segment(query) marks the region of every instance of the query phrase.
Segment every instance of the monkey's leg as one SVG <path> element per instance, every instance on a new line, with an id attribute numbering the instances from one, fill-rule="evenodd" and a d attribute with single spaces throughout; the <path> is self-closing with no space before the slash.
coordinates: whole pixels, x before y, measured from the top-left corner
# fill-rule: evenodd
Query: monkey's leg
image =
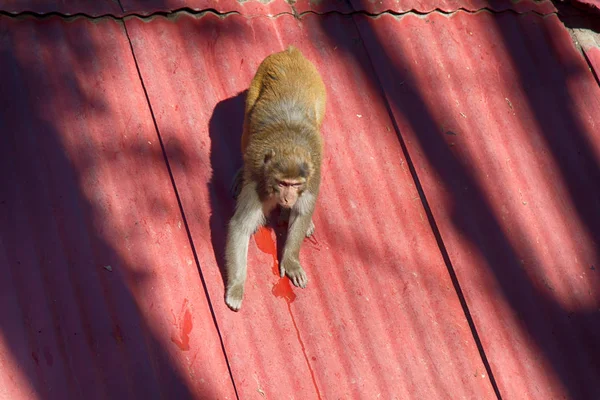
<path id="1" fill-rule="evenodd" d="M 230 188 L 230 192 L 233 198 L 237 199 L 240 193 L 243 183 L 243 167 L 239 168 L 234 177 Z"/>
<path id="2" fill-rule="evenodd" d="M 265 220 L 261 202 L 256 192 L 256 188 L 255 184 L 247 184 L 242 189 L 238 198 L 235 213 L 229 224 L 227 239 L 225 256 L 227 276 L 227 282 L 225 298 L 226 303 L 232 310 L 236 311 L 240 309 L 242 303 L 247 272 L 247 257 L 250 237 Z"/>
<path id="3" fill-rule="evenodd" d="M 308 282 L 308 278 L 299 261 L 299 254 L 301 245 L 310 227 L 312 220 L 312 214 L 302 215 L 293 209 L 291 212 L 288 233 L 283 254 L 283 259 L 280 265 L 280 277 L 287 275 L 295 286 L 305 288 Z"/>

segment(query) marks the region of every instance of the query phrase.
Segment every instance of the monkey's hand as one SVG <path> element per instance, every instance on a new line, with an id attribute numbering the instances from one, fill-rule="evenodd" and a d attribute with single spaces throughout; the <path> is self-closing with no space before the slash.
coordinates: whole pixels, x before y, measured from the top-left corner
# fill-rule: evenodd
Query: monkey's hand
<path id="1" fill-rule="evenodd" d="M 226 303 L 232 310 L 237 311 L 241 308 L 243 298 L 244 290 L 244 285 L 235 285 L 227 289 L 226 293 L 226 297 L 225 299 Z"/>
<path id="2" fill-rule="evenodd" d="M 315 226 L 313 220 L 311 219 L 309 227 L 306 233 L 306 237 L 309 238 L 313 235 L 315 230 Z"/>
<path id="3" fill-rule="evenodd" d="M 292 282 L 296 287 L 304 288 L 307 286 L 308 280 L 307 276 L 305 272 L 298 261 L 292 258 L 285 258 L 280 265 L 280 277 L 287 275 Z"/>

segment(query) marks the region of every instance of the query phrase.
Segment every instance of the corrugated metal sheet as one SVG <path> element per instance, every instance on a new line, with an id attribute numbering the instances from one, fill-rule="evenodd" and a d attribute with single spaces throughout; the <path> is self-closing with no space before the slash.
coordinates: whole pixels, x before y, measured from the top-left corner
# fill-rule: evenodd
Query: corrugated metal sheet
<path id="1" fill-rule="evenodd" d="M 210 14 L 199 17 L 186 13 L 144 20 L 128 17 L 126 24 L 173 174 L 172 182 L 122 22 L 112 19 L 0 18 L 0 120 L 4 140 L 0 152 L 0 389 L 0 399 L 161 398 L 237 398 L 292 398 L 496 398 L 492 382 L 496 382 L 504 399 L 600 398 L 600 334 L 600 137 L 600 87 L 557 16 L 539 16 L 552 11 L 549 1 L 512 3 L 447 2 L 433 4 L 444 11 L 487 8 L 518 11 L 370 17 L 340 14 L 268 17 L 255 15 L 310 11 L 350 11 L 345 2 L 221 2 L 209 4 L 213 10 L 242 12 L 225 18 Z M 221 271 L 226 224 L 234 206 L 227 189 L 238 165 L 244 91 L 262 58 L 290 44 L 298 46 L 322 71 L 330 95 L 324 133 L 326 143 L 325 178 L 315 220 L 318 233 L 303 247 L 302 260 L 310 278 L 308 289 L 296 289 L 275 274 L 278 233 L 265 227 L 251 241 L 247 292 L 242 311 L 234 314 L 224 304 Z M 23 11 L 122 15 L 110 2 L 3 2 L 2 11 Z M 127 14 L 205 8 L 209 2 L 130 2 L 123 2 Z M 495 378 L 489 377 L 443 257 L 455 271 Z M 358 10 L 430 11 L 430 4 L 354 2 Z M 597 68 L 595 35 L 590 42 L 579 40 L 591 66 Z M 415 185 L 415 176 L 427 197 L 430 216 Z"/>
<path id="2" fill-rule="evenodd" d="M 306 12 L 324 13 L 329 12 L 333 12 L 350 13 L 355 11 L 352 6 L 351 2 L 348 0 L 332 0 L 326 1 L 304 0 L 297 0 L 292 3 L 292 6 L 295 12 L 299 14 Z"/>
<path id="3" fill-rule="evenodd" d="M 60 13 L 65 15 L 84 14 L 89 16 L 116 15 L 122 14 L 121 9 L 117 0 L 71 0 L 67 1 L 63 0 L 4 0 L 0 2 L 0 11 L 11 13 L 33 12 L 37 14 Z"/>
<path id="4" fill-rule="evenodd" d="M 68 21 L 54 17 L 42 20 L 0 17 L 0 117 L 3 141 L 0 150 L 0 382 L 0 399 L 23 399 L 236 398 L 220 341 L 208 304 L 163 156 L 122 23 L 111 19 Z"/>
<path id="5" fill-rule="evenodd" d="M 576 51 L 569 35 L 556 16 L 479 13 L 475 15 L 460 12 L 450 17 L 442 15 L 369 18 L 356 16 L 359 26 L 423 186 L 477 327 L 503 399 L 600 399 L 600 335 L 600 184 L 600 90 L 580 53 Z"/>
<path id="6" fill-rule="evenodd" d="M 247 0 L 243 1 L 233 0 L 167 0 L 120 0 L 125 12 L 143 15 L 148 15 L 158 11 L 163 12 L 169 12 L 177 10 L 186 9 L 197 11 L 212 10 L 223 13 L 228 12 L 238 12 L 245 15 L 276 15 L 282 13 L 291 13 L 292 9 L 286 0 L 274 0 L 270 1 L 256 0 Z"/>
<path id="7" fill-rule="evenodd" d="M 544 15 L 556 12 L 556 8 L 550 0 L 517 0 L 513 1 L 499 0 L 378 0 L 374 1 L 368 0 L 349 0 L 355 11 L 366 11 L 370 13 L 379 13 L 390 11 L 401 13 L 412 11 L 423 13 L 428 13 L 437 10 L 445 12 L 452 12 L 460 10 L 475 11 L 486 9 L 499 12 L 510 10 L 520 13 L 530 12 L 532 11 Z"/>
<path id="8" fill-rule="evenodd" d="M 210 10 L 223 13 L 232 12 L 238 12 L 245 15 L 276 15 L 282 13 L 293 13 L 293 8 L 284 0 L 274 0 L 267 2 L 259 0 L 248 0 L 244 1 L 230 0 L 220 0 L 216 1 L 208 0 L 103 0 L 85 1 L 81 0 L 69 1 L 53 0 L 49 1 L 41 0 L 5 0 L 0 3 L 0 11 L 12 13 L 32 12 L 37 14 L 58 13 L 66 15 L 83 14 L 93 17 L 111 15 L 117 17 L 121 17 L 125 15 L 141 15 L 145 16 L 159 12 L 173 12 L 179 10 L 205 11 Z M 345 0 L 335 0 L 312 5 L 319 11 L 329 11 L 352 10 Z"/>
<path id="9" fill-rule="evenodd" d="M 148 22 L 133 18 L 126 22 L 183 205 L 223 339 L 240 398 L 395 398 L 451 398 L 494 399 L 495 395 L 424 212 L 364 48 L 352 18 L 333 14 L 325 16 L 310 15 L 299 20 L 287 15 L 278 18 L 230 16 L 223 19 L 211 14 L 198 18 L 184 14 L 173 20 L 157 17 Z M 326 144 L 323 191 L 316 214 L 316 240 L 306 242 L 301 257 L 310 279 L 308 289 L 291 289 L 288 280 L 275 276 L 275 235 L 268 229 L 261 230 L 251 241 L 247 290 L 242 310 L 235 314 L 223 303 L 223 281 L 220 270 L 225 230 L 233 205 L 228 190 L 234 172 L 240 164 L 239 144 L 244 97 L 237 94 L 246 89 L 260 61 L 269 53 L 280 50 L 292 42 L 319 66 L 329 91 L 328 112 L 323 130 Z"/>
<path id="10" fill-rule="evenodd" d="M 486 9 L 497 11 L 513 10 L 519 13 L 534 12 L 546 15 L 557 11 L 550 0 L 520 0 L 516 1 L 494 0 L 387 0 L 374 1 L 354 0 L 331 0 L 325 1 L 301 0 L 290 2 L 283 0 L 264 1 L 260 0 L 248 0 L 244 1 L 232 0 L 133 0 L 63 1 L 7 0 L 0 3 L 0 10 L 12 13 L 31 12 L 42 14 L 56 12 L 67 15 L 82 14 L 93 16 L 111 15 L 115 16 L 132 15 L 148 15 L 158 12 L 173 12 L 179 10 L 205 11 L 210 10 L 222 13 L 237 12 L 247 16 L 267 15 L 272 16 L 284 13 L 294 13 L 312 12 L 321 13 L 334 12 L 349 13 L 353 11 L 365 11 L 371 13 L 381 13 L 389 11 L 402 13 L 411 11 L 426 13 L 438 10 L 446 12 L 453 12 L 459 10 L 475 11 Z"/>

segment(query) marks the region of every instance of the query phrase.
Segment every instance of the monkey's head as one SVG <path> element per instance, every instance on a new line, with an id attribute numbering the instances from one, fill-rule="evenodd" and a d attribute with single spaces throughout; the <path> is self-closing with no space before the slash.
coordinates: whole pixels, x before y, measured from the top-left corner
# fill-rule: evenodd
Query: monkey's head
<path id="1" fill-rule="evenodd" d="M 292 208 L 296 203 L 298 199 L 306 189 L 314 170 L 309 153 L 295 148 L 292 152 L 277 152 L 273 150 L 269 150 L 265 155 L 264 160 L 264 168 L 265 186 L 268 193 L 276 197 L 278 203 L 281 207 L 288 208 Z"/>

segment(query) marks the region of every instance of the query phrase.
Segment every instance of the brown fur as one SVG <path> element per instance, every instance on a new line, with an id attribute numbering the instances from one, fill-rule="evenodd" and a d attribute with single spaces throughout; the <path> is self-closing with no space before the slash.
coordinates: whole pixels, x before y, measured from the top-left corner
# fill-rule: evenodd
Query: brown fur
<path id="1" fill-rule="evenodd" d="M 326 99 L 325 87 L 316 67 L 295 48 L 291 46 L 284 51 L 270 55 L 260 65 L 248 91 L 246 102 L 244 125 L 241 143 L 244 162 L 243 171 L 237 175 L 234 188 L 237 199 L 236 212 L 230 223 L 226 250 L 227 284 L 226 302 L 234 310 L 240 309 L 247 267 L 246 262 L 248 244 L 251 234 L 264 222 L 266 217 L 277 204 L 291 208 L 288 234 L 280 267 L 281 276 L 286 274 L 296 286 L 305 287 L 308 280 L 299 262 L 300 247 L 305 236 L 310 236 L 314 230 L 312 215 L 320 186 L 323 145 L 320 129 L 325 113 Z"/>

